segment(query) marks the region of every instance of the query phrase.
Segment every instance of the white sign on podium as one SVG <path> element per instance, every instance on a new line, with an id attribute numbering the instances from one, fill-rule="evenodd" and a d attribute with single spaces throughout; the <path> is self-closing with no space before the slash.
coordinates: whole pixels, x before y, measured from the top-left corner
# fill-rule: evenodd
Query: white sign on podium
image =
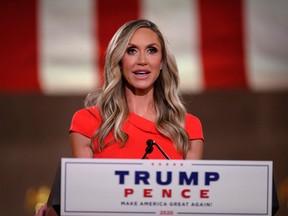
<path id="1" fill-rule="evenodd" d="M 185 215 L 221 215 L 232 216 L 238 215 L 253 216 L 258 215 L 271 216 L 272 208 L 272 161 L 240 161 L 180 160 L 146 160 L 102 159 L 77 159 L 63 158 L 61 164 L 61 216 L 118 216 Z"/>

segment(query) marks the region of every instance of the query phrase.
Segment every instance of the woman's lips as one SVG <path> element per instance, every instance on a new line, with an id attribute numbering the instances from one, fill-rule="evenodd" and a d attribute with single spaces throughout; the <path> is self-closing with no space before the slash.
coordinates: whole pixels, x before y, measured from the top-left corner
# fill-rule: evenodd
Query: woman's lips
<path id="1" fill-rule="evenodd" d="M 134 72 L 133 72 L 137 78 L 143 78 L 141 79 L 146 78 L 147 78 L 151 72 L 147 71 L 136 71 Z"/>

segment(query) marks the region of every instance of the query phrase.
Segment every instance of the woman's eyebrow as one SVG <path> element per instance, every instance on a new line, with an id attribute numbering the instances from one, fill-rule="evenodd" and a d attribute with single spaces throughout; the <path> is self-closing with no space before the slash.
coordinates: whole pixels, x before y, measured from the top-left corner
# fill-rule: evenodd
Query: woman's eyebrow
<path id="1" fill-rule="evenodd" d="M 136 47 L 138 46 L 132 43 L 128 43 L 127 47 Z"/>
<path id="2" fill-rule="evenodd" d="M 152 43 L 150 44 L 149 44 L 145 47 L 149 47 L 154 46 L 161 47 L 156 43 Z M 126 46 L 131 47 L 139 47 L 137 45 L 132 43 L 128 43 L 128 45 Z"/>
<path id="3" fill-rule="evenodd" d="M 147 46 L 148 47 L 155 46 L 160 47 L 159 44 L 155 43 L 152 43 Z"/>

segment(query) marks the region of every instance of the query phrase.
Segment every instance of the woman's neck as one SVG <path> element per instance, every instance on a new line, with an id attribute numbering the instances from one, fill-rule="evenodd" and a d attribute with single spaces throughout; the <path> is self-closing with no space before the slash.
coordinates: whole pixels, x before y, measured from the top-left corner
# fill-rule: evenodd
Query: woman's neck
<path id="1" fill-rule="evenodd" d="M 125 91 L 126 93 L 126 97 L 129 110 L 129 112 L 131 112 L 144 118 L 154 121 L 156 120 L 157 116 L 153 94 L 153 89 L 152 89 L 148 92 L 145 94 L 136 94 L 133 92 L 128 88 L 127 87 Z"/>

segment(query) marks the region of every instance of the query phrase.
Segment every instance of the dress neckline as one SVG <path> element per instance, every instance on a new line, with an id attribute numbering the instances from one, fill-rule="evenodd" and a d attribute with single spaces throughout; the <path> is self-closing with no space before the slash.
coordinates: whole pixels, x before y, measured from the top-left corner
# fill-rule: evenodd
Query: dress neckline
<path id="1" fill-rule="evenodd" d="M 130 112 L 127 121 L 136 127 L 144 131 L 152 133 L 159 134 L 155 126 L 155 123 L 152 121 L 143 117 L 131 112 Z"/>

